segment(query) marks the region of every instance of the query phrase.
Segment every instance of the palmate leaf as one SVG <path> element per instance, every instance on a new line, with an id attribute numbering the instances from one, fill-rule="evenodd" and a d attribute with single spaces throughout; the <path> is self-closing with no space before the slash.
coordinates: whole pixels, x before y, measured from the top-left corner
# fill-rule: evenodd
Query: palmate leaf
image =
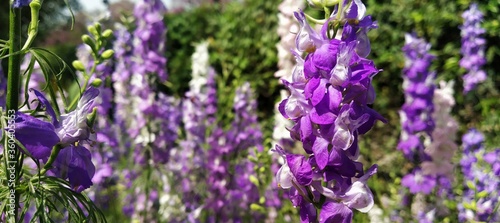
<path id="1" fill-rule="evenodd" d="M 78 83 L 77 75 L 71 70 L 69 65 L 64 62 L 64 60 L 52 52 L 46 49 L 40 48 L 31 48 L 30 51 L 33 57 L 39 64 L 44 76 L 46 83 L 47 83 L 43 91 L 48 91 L 49 94 L 52 100 L 52 105 L 54 108 L 57 115 L 61 114 L 60 110 L 56 102 L 56 93 L 58 92 L 63 100 L 64 107 L 66 108 L 66 112 L 73 108 L 68 108 L 68 104 L 66 99 L 65 90 L 62 83 L 62 76 L 63 72 L 67 69 L 69 70 L 74 80 Z"/>
<path id="2" fill-rule="evenodd" d="M 37 211 L 33 217 L 41 222 L 52 222 L 56 218 L 68 218 L 64 219 L 68 222 L 107 222 L 103 214 L 91 200 L 84 194 L 73 191 L 68 182 L 59 178 L 50 176 L 41 176 L 33 178 L 30 182 L 35 187 L 35 192 L 30 195 L 34 197 L 37 205 Z"/>

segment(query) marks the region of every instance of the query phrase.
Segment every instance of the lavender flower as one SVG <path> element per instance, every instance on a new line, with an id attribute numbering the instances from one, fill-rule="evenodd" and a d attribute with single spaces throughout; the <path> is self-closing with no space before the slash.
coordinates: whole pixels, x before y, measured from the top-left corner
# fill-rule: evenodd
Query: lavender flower
<path id="1" fill-rule="evenodd" d="M 341 18 L 346 21 L 340 39 L 330 39 L 327 34 L 330 30 L 327 22 L 318 34 L 309 24 L 303 12 L 296 12 L 295 16 L 301 25 L 295 41 L 297 51 L 308 53 L 304 60 L 295 52 L 298 64 L 292 74 L 292 82 L 283 80 L 284 85 L 291 91 L 290 96 L 281 102 L 279 109 L 282 115 L 296 124 L 289 130 L 293 139 L 302 142 L 306 155 L 290 154 L 277 145 L 275 151 L 281 155 L 285 162 L 276 175 L 278 185 L 285 189 L 290 189 L 290 198 L 294 206 L 300 207 L 301 221 L 316 221 L 318 214 L 314 207 L 322 204 L 319 216 L 319 222 L 352 222 L 353 208 L 363 212 L 369 211 L 373 205 L 373 196 L 366 183 L 369 177 L 376 173 L 377 166 L 373 165 L 365 174 L 362 164 L 356 161 L 359 155 L 359 149 L 357 143 L 358 135 L 366 133 L 372 128 L 376 120 L 386 121 L 378 113 L 366 105 L 374 102 L 375 96 L 371 81 L 378 71 L 370 60 L 365 59 L 369 52 L 369 45 L 362 41 L 365 27 L 375 27 L 370 17 L 364 15 L 364 5 L 358 0 L 345 9 L 347 14 Z M 347 20 L 358 21 L 348 24 Z"/>
<path id="2" fill-rule="evenodd" d="M 460 61 L 460 66 L 467 70 L 467 74 L 463 75 L 464 85 L 464 93 L 467 93 L 475 88 L 480 83 L 485 81 L 487 75 L 485 71 L 480 68 L 487 62 L 484 55 L 484 51 L 486 40 L 480 36 L 486 32 L 480 25 L 483 15 L 476 3 L 472 3 L 469 9 L 462 14 L 464 21 L 463 25 L 460 27 L 462 39 L 462 47 L 461 51 L 462 57 Z"/>

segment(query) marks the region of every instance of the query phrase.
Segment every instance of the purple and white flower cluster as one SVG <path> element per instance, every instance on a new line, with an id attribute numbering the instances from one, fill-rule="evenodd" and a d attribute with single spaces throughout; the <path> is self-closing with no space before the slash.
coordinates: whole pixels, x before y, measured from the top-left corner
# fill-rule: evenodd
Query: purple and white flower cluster
<path id="1" fill-rule="evenodd" d="M 93 184 L 91 180 L 95 172 L 95 167 L 91 160 L 91 154 L 88 149 L 91 143 L 91 136 L 93 133 L 93 123 L 89 123 L 88 116 L 92 112 L 94 100 L 98 96 L 99 92 L 96 88 L 90 87 L 84 92 L 79 101 L 76 109 L 66 114 L 57 116 L 52 106 L 42 93 L 34 89 L 30 89 L 36 96 L 39 103 L 38 108 L 44 108 L 50 122 L 42 120 L 21 112 L 17 112 L 15 132 L 16 139 L 23 144 L 26 149 L 26 154 L 37 160 L 41 160 L 45 163 L 49 161 L 49 157 L 53 151 L 53 147 L 57 145 L 60 150 L 50 170 L 54 175 L 63 179 L 68 179 L 71 186 L 75 191 L 80 192 L 88 188 Z"/>
<path id="2" fill-rule="evenodd" d="M 464 22 L 461 27 L 462 45 L 461 51 L 462 57 L 460 61 L 460 66 L 467 70 L 467 73 L 463 76 L 464 86 L 464 93 L 467 93 L 474 89 L 478 84 L 485 81 L 487 77 L 486 71 L 482 70 L 482 66 L 486 63 L 486 59 L 484 53 L 486 42 L 486 40 L 480 36 L 485 33 L 485 29 L 481 28 L 481 23 L 483 16 L 482 12 L 478 8 L 477 3 L 470 4 L 469 10 L 465 11 L 462 15 Z"/>
<path id="3" fill-rule="evenodd" d="M 374 65 L 372 61 L 365 58 L 370 53 L 370 44 L 366 34 L 369 29 L 377 27 L 370 17 L 364 15 L 366 8 L 361 1 L 352 1 L 351 4 L 336 8 L 333 15 L 323 26 L 320 32 L 315 31 L 307 22 L 305 14 L 301 11 L 294 14 L 300 24 L 300 30 L 296 37 L 296 48 L 293 52 L 297 62 L 290 81 L 283 80 L 284 85 L 290 90 L 290 96 L 281 102 L 279 109 L 284 117 L 293 121 L 295 125 L 290 128 L 290 134 L 294 140 L 301 141 L 305 152 L 298 154 L 290 153 L 277 145 L 275 150 L 284 158 L 285 162 L 276 175 L 279 186 L 284 189 L 290 189 L 290 198 L 294 206 L 299 207 L 302 222 L 352 222 L 353 209 L 368 213 L 374 203 L 372 194 L 366 182 L 377 170 L 377 165 L 373 165 L 365 173 L 362 163 L 355 161 L 359 158 L 358 136 L 369 131 L 377 120 L 386 121 L 377 112 L 369 107 L 375 101 L 375 92 L 370 80 L 380 71 Z M 340 18 L 335 21 L 344 24 L 340 39 L 331 38 L 330 21 L 335 17 Z M 300 57 L 302 53 L 306 53 L 305 58 Z"/>
<path id="4" fill-rule="evenodd" d="M 487 152 L 483 144 L 484 140 L 484 135 L 476 129 L 471 129 L 462 137 L 463 149 L 463 155 L 460 162 L 464 176 L 464 191 L 463 198 L 458 205 L 459 217 L 459 221 L 481 221 L 496 222 L 500 221 L 500 213 L 498 207 L 500 200 L 500 196 L 498 188 L 500 188 L 500 148 Z"/>

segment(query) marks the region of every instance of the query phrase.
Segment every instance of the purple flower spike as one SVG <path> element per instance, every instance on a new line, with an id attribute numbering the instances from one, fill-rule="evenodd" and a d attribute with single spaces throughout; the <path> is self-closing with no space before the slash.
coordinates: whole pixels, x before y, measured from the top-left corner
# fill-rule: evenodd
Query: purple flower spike
<path id="1" fill-rule="evenodd" d="M 296 59 L 297 63 L 291 79 L 281 80 L 290 92 L 289 96 L 280 103 L 279 110 L 282 115 L 295 123 L 289 130 L 292 139 L 301 141 L 304 151 L 300 154 L 288 154 L 278 147 L 275 151 L 286 157 L 286 161 L 275 177 L 282 189 L 290 189 L 290 199 L 295 206 L 300 208 L 301 222 L 316 222 L 317 209 L 321 209 L 319 222 L 351 222 L 353 215 L 352 209 L 357 209 L 363 212 L 369 211 L 373 205 L 373 196 L 365 181 L 376 172 L 376 166 L 372 167 L 363 177 L 363 164 L 355 160 L 359 157 L 358 136 L 367 132 L 373 127 L 376 120 L 387 121 L 379 114 L 367 106 L 375 101 L 375 91 L 371 83 L 372 79 L 379 71 L 370 60 L 364 58 L 370 51 L 370 45 L 366 33 L 377 26 L 369 16 L 365 16 L 366 8 L 360 0 L 346 1 L 342 20 L 342 36 L 332 38 L 328 35 L 332 30 L 329 21 L 335 17 L 326 18 L 320 32 L 316 31 L 307 23 L 305 14 L 301 11 L 295 13 L 301 29 L 296 38 L 296 49 L 291 50 Z M 306 54 L 303 59 L 298 52 Z"/>
<path id="2" fill-rule="evenodd" d="M 461 27 L 462 46 L 461 50 L 462 58 L 459 63 L 461 67 L 465 68 L 468 72 L 463 76 L 464 84 L 464 93 L 467 93 L 471 91 L 480 83 L 485 81 L 487 77 L 486 71 L 482 70 L 482 66 L 486 63 L 486 59 L 484 55 L 484 50 L 486 43 L 485 39 L 480 36 L 485 33 L 485 31 L 480 24 L 483 19 L 483 13 L 478 8 L 477 4 L 474 3 L 470 5 L 469 10 L 465 11 L 462 15 L 464 23 Z"/>
<path id="3" fill-rule="evenodd" d="M 80 192 L 88 188 L 93 184 L 91 180 L 95 173 L 95 167 L 91 160 L 91 153 L 85 147 L 81 146 L 71 146 L 61 150 L 53 165 L 54 165 L 54 169 L 51 170 L 55 175 L 63 179 L 69 179 L 70 184 L 75 192 Z"/>
<path id="4" fill-rule="evenodd" d="M 54 146 L 59 142 L 59 138 L 55 132 L 54 126 L 50 123 L 42 121 L 24 113 L 18 112 L 17 115 L 15 127 L 15 136 L 18 141 L 25 147 L 33 158 L 38 159 L 43 159 L 48 158 L 51 152 L 53 146 Z"/>

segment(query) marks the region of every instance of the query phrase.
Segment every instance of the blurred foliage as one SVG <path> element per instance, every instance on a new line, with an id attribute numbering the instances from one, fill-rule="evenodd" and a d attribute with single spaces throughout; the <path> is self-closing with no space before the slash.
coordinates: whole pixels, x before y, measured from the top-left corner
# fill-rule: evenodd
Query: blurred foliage
<path id="1" fill-rule="evenodd" d="M 275 101 L 278 95 L 277 87 L 279 82 L 274 76 L 277 66 L 277 54 L 275 45 L 279 40 L 276 30 L 277 22 L 277 7 L 279 1 L 267 1 L 263 0 L 249 1 L 233 2 L 225 4 L 207 4 L 179 14 L 171 14 L 166 17 L 167 26 L 169 30 L 167 40 L 167 50 L 169 78 L 173 91 L 178 95 L 182 96 L 184 91 L 188 88 L 191 72 L 191 56 L 194 51 L 193 43 L 209 39 L 209 49 L 211 63 L 218 73 L 219 101 L 219 107 L 221 111 L 232 109 L 235 88 L 246 81 L 250 81 L 258 96 L 259 118 L 269 117 L 273 112 Z M 227 124 L 231 118 L 229 113 L 223 113 L 219 120 Z"/>
<path id="2" fill-rule="evenodd" d="M 65 26 L 65 30 L 69 30 L 71 26 L 71 15 L 65 2 L 66 1 L 54 0 L 44 0 L 39 15 L 40 20 L 38 33 L 35 42 L 35 46 L 40 45 L 48 38 L 51 36 L 57 36 L 52 34 L 57 27 Z M 10 0 L 2 0 L 0 3 L 0 39 L 7 40 L 9 31 L 9 18 Z M 27 31 L 28 25 L 31 19 L 29 7 L 22 7 L 22 22 L 23 26 L 22 31 L 23 42 L 27 36 Z M 68 0 L 69 5 L 75 14 L 82 9 L 78 0 Z M 3 60 L 1 65 L 6 69 L 7 60 Z M 74 52 L 74 50 L 68 51 L 63 51 L 64 46 L 60 51 L 63 52 Z M 58 54 L 63 58 L 67 58 L 65 54 Z M 68 63 L 72 63 L 69 59 L 64 61 Z M 55 45 L 54 48 L 58 48 L 60 46 Z M 70 58 L 74 58 L 76 56 L 70 56 Z M 78 33 L 78 39 L 81 33 Z"/>
<path id="3" fill-rule="evenodd" d="M 42 7 L 39 14 L 40 22 L 37 41 L 41 41 L 48 35 L 52 32 L 54 28 L 63 25 L 68 25 L 68 29 L 71 24 L 71 15 L 68 9 L 68 5 L 64 1 L 58 0 L 44 0 Z M 9 11 L 10 7 L 9 5 L 10 1 L 6 0 L 2 0 L 0 3 L 0 39 L 8 39 L 7 33 L 8 35 L 9 21 Z M 23 28 L 23 33 L 25 33 L 28 24 L 30 20 L 30 7 L 22 7 L 22 23 L 26 25 Z M 82 9 L 78 0 L 68 0 L 69 5 L 75 14 Z"/>

